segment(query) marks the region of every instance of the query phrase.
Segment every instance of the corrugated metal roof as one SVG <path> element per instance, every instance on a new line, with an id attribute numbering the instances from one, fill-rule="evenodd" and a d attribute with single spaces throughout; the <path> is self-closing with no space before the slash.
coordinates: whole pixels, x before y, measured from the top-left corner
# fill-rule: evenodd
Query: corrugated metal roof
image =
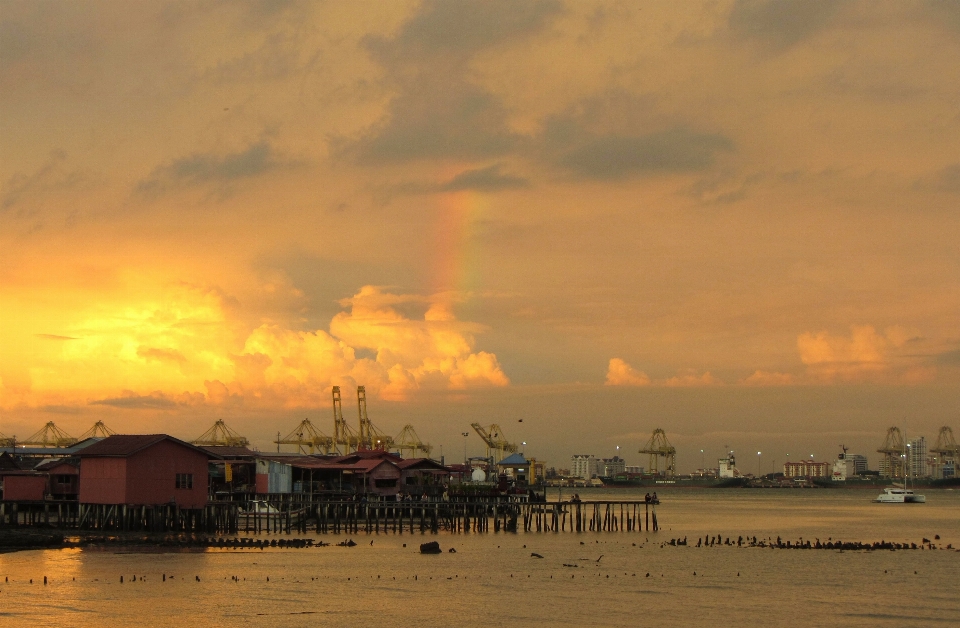
<path id="1" fill-rule="evenodd" d="M 132 455 L 161 442 L 167 440 L 214 458 L 219 458 L 220 456 L 165 434 L 153 434 L 149 435 L 112 435 L 76 453 L 81 457 L 126 457 Z"/>
<path id="2" fill-rule="evenodd" d="M 519 453 L 514 453 L 509 456 L 498 463 L 498 465 L 504 466 L 525 465 L 530 463 Z"/>

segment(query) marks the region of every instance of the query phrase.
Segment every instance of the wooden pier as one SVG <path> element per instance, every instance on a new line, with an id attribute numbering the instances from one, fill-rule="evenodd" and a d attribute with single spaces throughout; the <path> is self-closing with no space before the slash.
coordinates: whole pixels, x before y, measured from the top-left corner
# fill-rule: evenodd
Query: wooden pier
<path id="1" fill-rule="evenodd" d="M 318 534 L 369 533 L 437 533 L 441 531 L 457 533 L 517 532 L 655 532 L 659 530 L 655 503 L 638 501 L 547 502 L 500 500 L 421 501 L 305 501 L 286 495 L 262 501 L 269 505 L 266 512 L 244 512 L 237 502 L 212 502 L 202 509 L 181 509 L 173 505 L 148 506 L 79 504 L 64 502 L 0 502 L 0 527 L 39 526 L 80 530 L 167 532 L 251 533 L 306 533 L 312 530 Z"/>

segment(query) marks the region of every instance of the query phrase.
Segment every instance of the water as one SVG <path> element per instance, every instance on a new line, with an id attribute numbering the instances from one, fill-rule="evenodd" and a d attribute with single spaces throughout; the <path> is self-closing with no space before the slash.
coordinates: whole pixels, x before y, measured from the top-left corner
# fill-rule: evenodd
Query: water
<path id="1" fill-rule="evenodd" d="M 697 537 L 743 535 L 789 539 L 916 542 L 940 534 L 938 545 L 960 547 L 960 492 L 926 490 L 927 505 L 882 505 L 869 502 L 878 490 L 663 490 L 659 491 L 661 532 L 396 535 L 352 535 L 359 546 L 284 550 L 213 550 L 186 552 L 99 550 L 43 550 L 0 555 L 0 626 L 38 621 L 50 626 L 104 625 L 197 626 L 417 625 L 422 626 L 630 626 L 641 624 L 676 626 L 713 624 L 886 626 L 955 624 L 960 616 L 960 552 L 947 550 L 854 552 L 723 547 L 695 548 Z M 585 500 L 635 498 L 633 490 L 577 490 Z M 438 540 L 445 551 L 442 555 L 420 556 L 418 546 L 424 540 Z M 663 541 L 688 536 L 688 547 L 661 547 Z M 346 539 L 330 535 L 325 542 Z"/>

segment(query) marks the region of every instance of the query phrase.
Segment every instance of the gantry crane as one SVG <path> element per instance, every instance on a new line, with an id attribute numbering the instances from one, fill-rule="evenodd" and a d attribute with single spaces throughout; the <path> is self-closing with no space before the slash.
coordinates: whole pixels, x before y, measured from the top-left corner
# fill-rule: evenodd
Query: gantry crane
<path id="1" fill-rule="evenodd" d="M 377 429 L 368 418 L 365 391 L 365 386 L 357 386 L 358 410 L 359 422 L 360 430 L 359 435 L 361 449 L 373 449 L 386 451 L 394 447 L 394 439 Z"/>
<path id="2" fill-rule="evenodd" d="M 956 442 L 951 428 L 947 426 L 941 427 L 934 445 L 929 451 L 937 456 L 938 475 L 942 477 L 943 473 L 943 467 L 948 461 L 952 462 L 954 470 L 954 477 L 956 477 L 957 471 L 957 464 L 960 463 L 960 445 Z"/>
<path id="3" fill-rule="evenodd" d="M 68 447 L 78 442 L 77 439 L 69 435 L 56 426 L 54 422 L 50 421 L 40 430 L 27 439 L 23 440 L 18 443 L 25 446 L 42 447 Z"/>
<path id="4" fill-rule="evenodd" d="M 78 438 L 80 442 L 89 438 L 104 438 L 117 434 L 105 425 L 102 421 L 98 421 Z"/>
<path id="5" fill-rule="evenodd" d="M 876 451 L 882 455 L 881 466 L 886 466 L 890 477 L 895 478 L 903 478 L 905 475 L 904 452 L 904 442 L 902 434 L 898 427 L 890 427 L 887 432 L 883 445 Z"/>
<path id="6" fill-rule="evenodd" d="M 332 386 L 332 396 L 334 419 L 334 446 L 337 452 L 345 454 L 357 449 L 359 446 L 359 438 L 347 424 L 343 417 L 341 395 L 339 386 Z"/>
<path id="7" fill-rule="evenodd" d="M 213 426 L 192 442 L 193 445 L 202 446 L 220 446 L 247 447 L 249 443 L 248 439 L 238 434 L 232 430 L 225 424 L 223 420 L 217 420 Z"/>
<path id="8" fill-rule="evenodd" d="M 645 446 L 638 452 L 642 454 L 649 454 L 649 464 L 648 471 L 655 476 L 672 477 L 675 475 L 675 460 L 676 450 L 668 441 L 664 430 L 657 428 L 654 431 L 650 439 Z M 662 472 L 660 462 L 663 458 Z"/>
<path id="9" fill-rule="evenodd" d="M 0 432 L 0 448 L 14 447 L 16 443 L 16 437 L 7 437 Z"/>
<path id="10" fill-rule="evenodd" d="M 472 423 L 471 426 L 479 435 L 486 445 L 487 451 L 487 456 L 495 465 L 504 458 L 506 453 L 514 453 L 518 449 L 517 445 L 506 440 L 499 425 L 491 424 L 487 429 L 476 423 Z"/>
<path id="11" fill-rule="evenodd" d="M 278 445 L 297 445 L 297 452 L 311 455 L 321 451 L 325 454 L 330 454 L 335 448 L 334 438 L 325 435 L 310 423 L 309 418 L 305 418 L 292 432 L 282 439 L 277 439 L 274 443 Z"/>
<path id="12" fill-rule="evenodd" d="M 418 451 L 422 452 L 423 456 L 429 456 L 432 449 L 431 444 L 423 443 L 412 426 L 408 424 L 405 426 L 394 440 L 393 448 L 403 457 L 405 451 L 409 451 L 411 458 L 416 456 Z"/>

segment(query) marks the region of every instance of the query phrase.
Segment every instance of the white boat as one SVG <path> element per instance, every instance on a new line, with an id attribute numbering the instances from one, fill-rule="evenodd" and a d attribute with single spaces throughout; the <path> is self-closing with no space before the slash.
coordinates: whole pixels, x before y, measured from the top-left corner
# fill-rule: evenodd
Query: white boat
<path id="1" fill-rule="evenodd" d="M 925 496 L 921 495 L 915 494 L 913 490 L 905 488 L 895 487 L 893 488 L 885 488 L 883 491 L 874 501 L 878 503 L 925 503 Z"/>

